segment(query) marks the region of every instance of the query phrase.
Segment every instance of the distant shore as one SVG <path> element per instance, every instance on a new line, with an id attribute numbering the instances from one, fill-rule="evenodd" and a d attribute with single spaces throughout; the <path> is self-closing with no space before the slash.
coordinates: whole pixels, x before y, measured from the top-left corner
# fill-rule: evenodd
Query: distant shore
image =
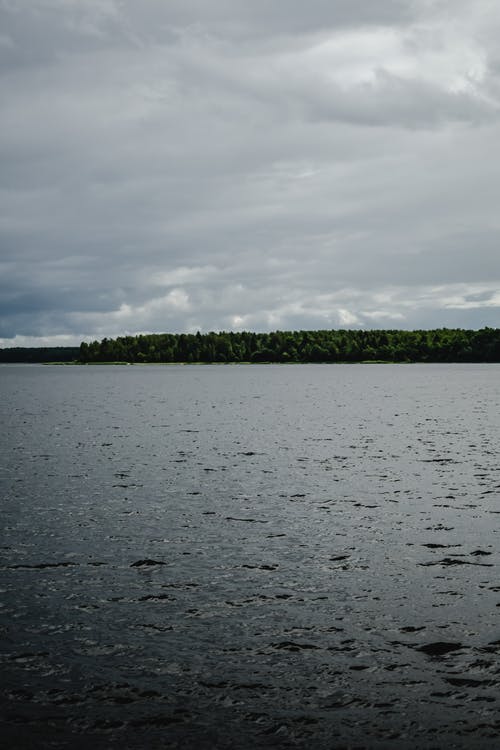
<path id="1" fill-rule="evenodd" d="M 65 364 L 104 364 L 113 365 L 140 364 L 328 364 L 368 363 L 372 364 L 409 363 L 463 363 L 500 362 L 500 328 L 485 328 L 475 330 L 454 329 L 412 330 L 365 330 L 357 329 L 281 331 L 258 333 L 250 331 L 209 333 L 153 334 L 130 335 L 88 343 L 83 341 L 79 347 L 49 347 L 0 349 L 0 363 L 15 362 Z"/>
<path id="2" fill-rule="evenodd" d="M 104 366 L 121 367 L 128 366 L 139 367 L 152 366 L 159 367 L 192 366 L 199 367 L 216 366 L 218 367 L 272 365 L 278 366 L 315 365 L 347 366 L 352 365 L 409 365 L 422 364 L 426 365 L 447 364 L 451 365 L 466 364 L 500 364 L 500 362 L 470 361 L 466 362 L 460 361 L 421 361 L 417 360 L 411 361 L 369 360 L 361 360 L 359 361 L 315 362 L 252 362 L 248 361 L 234 362 L 127 362 L 123 361 L 97 362 L 82 363 L 77 361 L 73 362 L 11 363 L 9 364 L 41 364 L 44 366 L 70 366 L 83 367 Z"/>

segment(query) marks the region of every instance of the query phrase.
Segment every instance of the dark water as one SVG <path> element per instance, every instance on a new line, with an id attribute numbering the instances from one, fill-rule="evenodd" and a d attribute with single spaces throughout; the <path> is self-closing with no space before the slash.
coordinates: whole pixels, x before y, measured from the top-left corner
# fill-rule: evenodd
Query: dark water
<path id="1" fill-rule="evenodd" d="M 497 748 L 500 741 L 500 591 L 498 536 L 500 505 L 500 367 L 496 365 L 72 367 L 10 366 L 0 367 L 2 526 L 0 583 L 2 595 L 2 740 L 7 748 L 348 748 Z"/>

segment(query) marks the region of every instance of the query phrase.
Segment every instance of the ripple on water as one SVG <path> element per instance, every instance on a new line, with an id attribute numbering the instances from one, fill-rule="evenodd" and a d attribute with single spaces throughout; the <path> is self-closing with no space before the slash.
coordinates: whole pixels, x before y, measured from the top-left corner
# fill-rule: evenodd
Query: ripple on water
<path id="1" fill-rule="evenodd" d="M 492 748 L 498 745 L 498 657 L 500 649 L 497 527 L 494 523 L 500 489 L 498 370 L 496 366 L 446 366 L 169 368 L 16 368 L 1 370 L 2 388 L 0 451 L 9 470 L 2 479 L 5 524 L 0 563 L 4 740 L 11 747 L 250 748 L 261 747 Z"/>

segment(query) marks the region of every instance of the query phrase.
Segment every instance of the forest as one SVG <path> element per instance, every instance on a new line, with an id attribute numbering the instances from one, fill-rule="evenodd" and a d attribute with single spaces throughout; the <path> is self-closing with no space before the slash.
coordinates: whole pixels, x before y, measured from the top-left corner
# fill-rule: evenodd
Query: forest
<path id="1" fill-rule="evenodd" d="M 31 363 L 72 362 L 78 360 L 80 355 L 79 347 L 22 347 L 0 348 L 0 363 Z"/>
<path id="2" fill-rule="evenodd" d="M 187 334 L 154 334 L 127 336 L 81 344 L 78 359 L 81 363 L 121 362 L 134 363 L 237 363 L 241 362 L 262 363 L 433 362 L 500 362 L 500 329 L 490 328 L 471 330 L 442 328 L 433 330 L 354 330 L 278 331 L 268 333 L 244 332 L 218 332 Z"/>
<path id="3" fill-rule="evenodd" d="M 0 363 L 46 363 L 53 362 L 89 364 L 96 363 L 304 363 L 395 362 L 500 362 L 500 328 L 486 328 L 474 330 L 440 328 L 432 330 L 357 330 L 277 331 L 269 333 L 231 332 L 184 334 L 167 333 L 124 336 L 113 339 L 107 338 L 90 343 L 82 342 L 79 347 L 0 348 Z"/>

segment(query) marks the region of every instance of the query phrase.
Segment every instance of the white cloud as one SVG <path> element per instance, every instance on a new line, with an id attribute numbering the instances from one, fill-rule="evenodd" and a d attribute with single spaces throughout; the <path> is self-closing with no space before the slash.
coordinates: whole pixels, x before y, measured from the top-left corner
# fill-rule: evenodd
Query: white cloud
<path id="1" fill-rule="evenodd" d="M 218 269 L 214 266 L 191 267 L 181 266 L 168 271 L 159 271 L 150 279 L 150 283 L 155 285 L 168 287 L 180 284 L 184 285 L 189 284 L 198 284 L 207 282 L 211 278 L 217 275 Z"/>

